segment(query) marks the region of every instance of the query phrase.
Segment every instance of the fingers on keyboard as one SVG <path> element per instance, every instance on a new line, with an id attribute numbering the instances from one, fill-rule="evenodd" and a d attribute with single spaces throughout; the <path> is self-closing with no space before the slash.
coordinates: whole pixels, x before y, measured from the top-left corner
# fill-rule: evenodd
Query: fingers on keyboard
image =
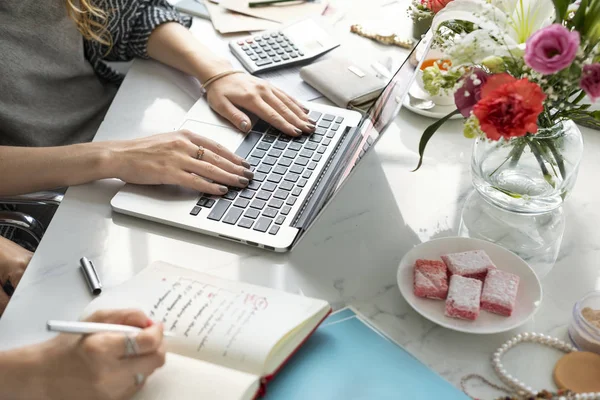
<path id="1" fill-rule="evenodd" d="M 286 120 L 280 113 L 264 100 L 261 99 L 255 103 L 246 105 L 250 111 L 251 111 L 280 131 L 290 136 L 298 136 L 302 134 L 302 131 Z"/>

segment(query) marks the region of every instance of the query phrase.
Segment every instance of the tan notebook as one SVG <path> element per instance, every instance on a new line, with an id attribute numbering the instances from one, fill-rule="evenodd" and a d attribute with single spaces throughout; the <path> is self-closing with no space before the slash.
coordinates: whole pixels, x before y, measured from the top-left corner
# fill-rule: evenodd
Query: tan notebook
<path id="1" fill-rule="evenodd" d="M 168 352 L 165 366 L 154 373 L 134 399 L 141 400 L 247 399 L 256 398 L 279 369 L 312 333 L 332 310 L 327 302 L 243 283 L 226 280 L 162 262 L 155 262 L 130 280 L 117 287 L 107 290 L 86 308 L 86 315 L 99 309 L 140 308 L 156 321 L 163 321 L 165 328 L 178 334 L 177 338 L 166 338 Z"/>
<path id="2" fill-rule="evenodd" d="M 325 60 L 314 63 L 304 67 L 300 71 L 300 75 L 303 80 L 322 94 L 339 107 L 346 108 L 362 108 L 365 104 L 369 104 L 380 95 L 387 82 L 383 79 L 378 78 L 374 70 L 370 67 L 342 57 L 333 57 Z"/>

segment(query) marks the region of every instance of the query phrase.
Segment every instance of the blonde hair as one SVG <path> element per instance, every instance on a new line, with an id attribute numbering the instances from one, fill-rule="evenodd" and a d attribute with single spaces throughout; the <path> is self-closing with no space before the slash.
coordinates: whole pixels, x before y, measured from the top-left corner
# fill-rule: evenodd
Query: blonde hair
<path id="1" fill-rule="evenodd" d="M 93 4 L 93 0 L 65 0 L 67 11 L 69 16 L 76 24 L 78 30 L 86 40 L 93 40 L 108 47 L 108 52 L 112 46 L 112 38 L 107 28 L 108 16 L 107 11 L 100 8 Z"/>

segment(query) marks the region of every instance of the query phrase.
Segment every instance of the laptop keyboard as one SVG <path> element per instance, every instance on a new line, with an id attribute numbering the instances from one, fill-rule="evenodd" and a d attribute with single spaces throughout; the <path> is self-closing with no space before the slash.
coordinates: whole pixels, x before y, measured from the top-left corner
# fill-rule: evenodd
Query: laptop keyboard
<path id="1" fill-rule="evenodd" d="M 297 137 L 286 136 L 274 128 L 261 121 L 254 127 L 255 131 L 262 124 L 267 127 L 265 134 L 256 142 L 246 158 L 253 168 L 254 178 L 245 189 L 230 188 L 229 192 L 219 198 L 202 196 L 189 214 L 196 216 L 203 209 L 210 209 L 207 219 L 275 235 L 288 218 L 291 210 L 304 190 L 314 171 L 320 162 L 324 162 L 323 155 L 339 130 L 343 117 L 311 111 L 310 118 L 317 122 L 315 131 L 311 136 L 305 135 Z"/>

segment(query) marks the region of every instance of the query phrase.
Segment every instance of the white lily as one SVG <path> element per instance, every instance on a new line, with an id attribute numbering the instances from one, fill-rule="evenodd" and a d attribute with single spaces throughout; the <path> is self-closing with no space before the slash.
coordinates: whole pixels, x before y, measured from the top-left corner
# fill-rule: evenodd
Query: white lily
<path id="1" fill-rule="evenodd" d="M 453 0 L 434 17 L 431 31 L 436 32 L 441 24 L 448 21 L 465 21 L 473 23 L 480 28 L 454 41 L 445 51 L 452 59 L 454 65 L 471 64 L 478 64 L 488 56 L 522 56 L 525 48 L 525 42 L 534 32 L 552 23 L 555 12 L 554 6 L 551 0 Z"/>

